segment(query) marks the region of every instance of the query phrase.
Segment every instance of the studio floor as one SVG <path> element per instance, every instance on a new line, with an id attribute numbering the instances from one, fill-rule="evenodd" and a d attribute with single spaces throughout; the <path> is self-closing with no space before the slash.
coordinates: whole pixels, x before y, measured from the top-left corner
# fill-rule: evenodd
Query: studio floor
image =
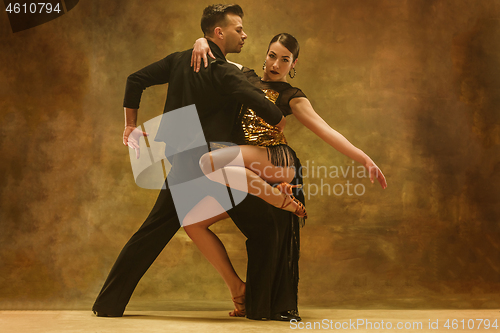
<path id="1" fill-rule="evenodd" d="M 166 332 L 206 332 L 210 333 L 241 332 L 282 332 L 302 330 L 308 331 L 317 330 L 372 332 L 499 332 L 500 312 L 496 310 L 351 310 L 316 308 L 302 308 L 301 313 L 303 321 L 299 323 L 249 320 L 245 318 L 229 318 L 226 311 L 127 311 L 122 318 L 97 318 L 89 311 L 0 311 L 0 333 L 24 333 L 93 332 L 113 333 Z"/>

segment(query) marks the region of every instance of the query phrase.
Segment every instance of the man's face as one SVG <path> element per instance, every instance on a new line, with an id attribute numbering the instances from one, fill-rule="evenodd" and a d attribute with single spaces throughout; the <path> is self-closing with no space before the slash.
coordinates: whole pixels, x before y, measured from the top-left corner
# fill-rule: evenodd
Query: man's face
<path id="1" fill-rule="evenodd" d="M 224 38 L 225 45 L 225 49 L 226 53 L 240 53 L 243 46 L 244 41 L 247 37 L 243 30 L 242 22 L 242 18 L 239 16 L 234 14 L 228 13 L 226 17 L 227 23 L 225 27 L 221 28 Z"/>

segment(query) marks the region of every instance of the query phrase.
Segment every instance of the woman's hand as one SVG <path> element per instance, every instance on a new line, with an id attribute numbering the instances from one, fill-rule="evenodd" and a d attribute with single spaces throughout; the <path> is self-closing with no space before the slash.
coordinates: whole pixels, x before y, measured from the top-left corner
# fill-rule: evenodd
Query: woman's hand
<path id="1" fill-rule="evenodd" d="M 205 69 L 208 65 L 207 54 L 214 59 L 216 58 L 211 51 L 208 42 L 205 38 L 200 38 L 196 40 L 193 46 L 193 50 L 191 60 L 191 67 L 194 67 L 194 72 L 199 72 L 201 63 L 201 59 L 203 59 Z"/>
<path id="2" fill-rule="evenodd" d="M 333 129 L 315 112 L 307 98 L 299 97 L 300 98 L 295 98 L 290 101 L 290 106 L 293 113 L 299 121 L 336 150 L 354 160 L 364 165 L 364 166 L 369 172 L 371 182 L 374 183 L 375 177 L 384 189 L 388 186 L 387 185 L 385 177 L 378 166 L 361 150 L 353 145 L 342 135 Z"/>
<path id="3" fill-rule="evenodd" d="M 369 171 L 370 179 L 371 182 L 374 183 L 375 177 L 378 180 L 384 190 L 387 186 L 387 183 L 385 177 L 380 169 L 373 161 L 369 160 L 364 166 Z"/>

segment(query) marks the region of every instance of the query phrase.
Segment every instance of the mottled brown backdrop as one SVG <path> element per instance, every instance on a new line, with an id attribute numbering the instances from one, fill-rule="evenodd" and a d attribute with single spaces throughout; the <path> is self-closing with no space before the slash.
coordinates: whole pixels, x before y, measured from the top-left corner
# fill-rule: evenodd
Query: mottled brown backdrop
<path id="1" fill-rule="evenodd" d="M 299 296 L 300 305 L 352 308 L 499 308 L 500 276 L 499 184 L 500 170 L 500 1 L 484 0 L 336 0 L 243 1 L 245 30 L 250 36 L 241 54 L 228 57 L 260 71 L 269 39 L 279 31 L 296 35 L 302 47 L 295 80 L 289 82 L 302 88 L 319 114 L 377 162 L 387 176 L 389 187 L 384 191 L 356 173 L 342 176 L 342 171 L 356 166 L 292 119 L 285 133 L 309 172 L 307 181 L 309 218 L 302 232 Z M 127 149 L 120 143 L 123 125 L 122 102 L 126 76 L 174 51 L 188 49 L 201 34 L 199 19 L 207 1 L 86 1 L 56 20 L 13 35 L 5 11 L 0 16 L 0 189 L 0 309 L 89 309 L 120 249 L 143 221 L 155 201 L 157 191 L 138 188 L 134 183 Z M 224 284 L 183 231 L 179 231 L 140 283 L 129 305 L 157 309 L 167 301 L 229 300 L 229 294 Z M 228 219 L 213 227 L 224 241 L 239 273 L 245 275 L 246 257 L 243 237 Z M 143 97 L 139 121 L 147 121 L 162 112 L 166 86 L 149 88 Z M 324 195 L 312 195 L 321 188 Z M 336 184 L 335 193 L 326 192 Z"/>

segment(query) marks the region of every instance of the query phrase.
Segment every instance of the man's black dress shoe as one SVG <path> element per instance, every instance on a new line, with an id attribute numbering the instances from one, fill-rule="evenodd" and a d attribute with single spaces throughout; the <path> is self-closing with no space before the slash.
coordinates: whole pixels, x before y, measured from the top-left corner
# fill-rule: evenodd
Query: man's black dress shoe
<path id="1" fill-rule="evenodd" d="M 98 317 L 121 317 L 124 315 L 122 314 L 108 314 L 100 311 L 92 310 L 93 314 L 97 316 Z"/>
<path id="2" fill-rule="evenodd" d="M 272 315 L 271 320 L 282 321 L 288 321 L 288 322 L 292 320 L 301 321 L 301 319 L 298 315 L 298 313 L 299 312 L 291 310 L 293 311 L 286 311 L 276 314 Z"/>

